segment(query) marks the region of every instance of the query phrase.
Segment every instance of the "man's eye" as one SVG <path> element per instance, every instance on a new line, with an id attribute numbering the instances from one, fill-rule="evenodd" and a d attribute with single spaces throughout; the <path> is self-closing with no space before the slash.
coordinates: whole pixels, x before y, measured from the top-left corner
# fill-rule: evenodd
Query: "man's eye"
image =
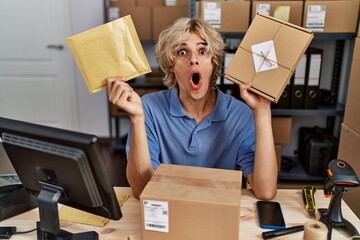
<path id="1" fill-rule="evenodd" d="M 178 53 L 178 55 L 182 56 L 186 55 L 186 51 L 184 50 L 180 50 Z"/>
<path id="2" fill-rule="evenodd" d="M 206 55 L 207 54 L 207 50 L 203 49 L 202 49 L 199 51 L 200 55 Z"/>

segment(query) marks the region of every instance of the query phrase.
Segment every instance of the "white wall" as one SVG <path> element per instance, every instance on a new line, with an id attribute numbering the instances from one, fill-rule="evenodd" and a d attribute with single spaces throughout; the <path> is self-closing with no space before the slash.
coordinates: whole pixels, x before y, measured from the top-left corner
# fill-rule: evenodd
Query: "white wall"
<path id="1" fill-rule="evenodd" d="M 79 131 L 94 134 L 100 136 L 109 136 L 108 123 L 108 109 L 106 91 L 101 91 L 94 94 L 89 93 L 81 75 L 74 61 L 73 63 L 75 67 L 77 100 L 79 114 L 78 115 L 78 121 Z M 72 29 L 72 35 L 82 32 L 100 25 L 104 23 L 104 4 L 103 0 L 78 0 L 74 1 L 70 1 L 70 9 Z"/>

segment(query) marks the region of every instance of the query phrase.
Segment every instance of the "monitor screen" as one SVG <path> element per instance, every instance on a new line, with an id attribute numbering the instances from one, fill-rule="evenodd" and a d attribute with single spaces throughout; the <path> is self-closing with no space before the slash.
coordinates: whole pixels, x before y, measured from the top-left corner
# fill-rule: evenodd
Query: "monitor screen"
<path id="1" fill-rule="evenodd" d="M 108 170 L 102 152 L 98 138 L 93 135 L 82 133 L 51 127 L 5 118 L 0 118 L 0 137 L 4 148 L 17 174 L 26 190 L 31 194 L 38 196 L 38 200 L 40 219 L 39 226 L 43 232 L 48 232 L 56 235 L 60 231 L 57 208 L 57 202 L 114 220 L 119 220 L 122 216 L 115 194 L 113 187 L 109 178 Z"/>

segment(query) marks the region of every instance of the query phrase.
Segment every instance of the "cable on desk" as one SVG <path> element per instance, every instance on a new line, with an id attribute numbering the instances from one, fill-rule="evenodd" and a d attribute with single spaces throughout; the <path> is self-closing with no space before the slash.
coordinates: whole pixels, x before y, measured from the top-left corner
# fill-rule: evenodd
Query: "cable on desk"
<path id="1" fill-rule="evenodd" d="M 29 233 L 34 231 L 38 231 L 36 230 L 40 229 L 40 227 L 36 227 L 38 228 L 35 228 L 31 230 L 25 231 L 20 231 L 22 232 L 17 231 L 14 233 L 12 234 L 24 234 Z"/>

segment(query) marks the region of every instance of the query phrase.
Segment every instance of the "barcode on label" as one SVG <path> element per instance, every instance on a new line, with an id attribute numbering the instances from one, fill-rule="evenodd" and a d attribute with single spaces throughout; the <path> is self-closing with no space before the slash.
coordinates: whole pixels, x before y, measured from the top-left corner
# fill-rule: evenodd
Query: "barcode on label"
<path id="1" fill-rule="evenodd" d="M 167 226 L 156 224 L 151 224 L 150 223 L 146 224 L 147 227 L 154 228 L 165 229 L 166 227 Z"/>

